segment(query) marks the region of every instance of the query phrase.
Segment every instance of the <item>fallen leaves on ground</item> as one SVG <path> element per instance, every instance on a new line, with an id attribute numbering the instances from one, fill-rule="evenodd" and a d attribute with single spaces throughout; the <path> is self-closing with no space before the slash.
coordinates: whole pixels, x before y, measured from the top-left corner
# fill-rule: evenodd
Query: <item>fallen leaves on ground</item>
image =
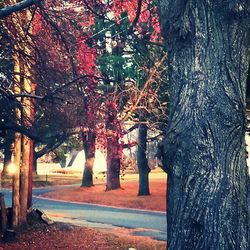
<path id="1" fill-rule="evenodd" d="M 137 196 L 138 192 L 138 182 L 136 181 L 122 182 L 122 188 L 117 190 L 105 191 L 105 185 L 96 185 L 92 187 L 77 187 L 59 190 L 52 192 L 47 193 L 42 196 L 46 197 L 65 201 L 84 202 L 98 204 L 113 206 L 122 207 L 142 209 L 151 210 L 162 211 L 166 211 L 166 179 L 159 179 L 150 181 L 150 191 L 151 195 L 147 196 Z"/>
<path id="2" fill-rule="evenodd" d="M 51 250 L 55 249 L 86 250 L 127 250 L 130 248 L 134 248 L 138 250 L 162 250 L 166 248 L 165 242 L 156 241 L 148 238 L 135 236 L 129 236 L 124 234 L 111 232 L 97 229 L 82 227 L 78 227 L 60 223 L 49 226 L 45 225 L 30 229 L 17 236 L 16 242 L 8 243 L 0 243 L 0 249 L 13 250 Z"/>

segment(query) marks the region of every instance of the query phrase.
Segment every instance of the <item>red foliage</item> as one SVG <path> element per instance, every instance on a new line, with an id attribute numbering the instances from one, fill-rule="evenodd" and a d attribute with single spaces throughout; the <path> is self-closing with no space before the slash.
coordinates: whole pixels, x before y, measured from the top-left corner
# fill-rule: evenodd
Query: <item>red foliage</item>
<path id="1" fill-rule="evenodd" d="M 96 64 L 95 62 L 97 54 L 95 49 L 90 47 L 86 44 L 86 38 L 84 37 L 79 37 L 76 39 L 77 55 L 77 68 L 78 74 L 82 75 L 83 74 L 94 75 L 96 72 Z"/>
<path id="2" fill-rule="evenodd" d="M 32 34 L 35 35 L 39 34 L 40 30 L 41 32 L 42 26 L 42 17 L 40 13 L 36 12 L 34 16 L 33 22 L 32 25 Z"/>
<path id="3" fill-rule="evenodd" d="M 136 26 L 140 34 L 141 33 L 148 33 L 150 27 L 154 28 L 153 29 L 153 30 L 150 34 L 150 40 L 154 42 L 155 42 L 161 39 L 161 36 L 159 20 L 158 14 L 156 6 L 152 6 L 152 1 L 142 0 L 142 4 L 138 21 Z M 112 7 L 111 9 L 118 23 L 121 21 L 121 14 L 127 11 L 129 20 L 131 23 L 135 20 L 138 10 L 138 1 L 136 0 L 125 0 L 121 1 L 117 0 L 113 2 Z"/>

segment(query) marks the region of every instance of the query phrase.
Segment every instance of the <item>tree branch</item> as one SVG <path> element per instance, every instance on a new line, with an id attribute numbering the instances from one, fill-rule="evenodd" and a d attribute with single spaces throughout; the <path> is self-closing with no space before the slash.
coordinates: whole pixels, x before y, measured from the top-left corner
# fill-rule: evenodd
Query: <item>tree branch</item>
<path id="1" fill-rule="evenodd" d="M 128 129 L 124 131 L 124 135 L 125 135 L 131 132 L 139 127 L 140 123 L 138 123 L 134 125 Z"/>
<path id="2" fill-rule="evenodd" d="M 58 139 L 59 140 L 55 142 L 51 142 L 48 144 L 43 148 L 39 151 L 35 152 L 35 157 L 36 159 L 41 157 L 47 153 L 48 153 L 54 150 L 58 147 L 67 139 L 68 135 L 65 134 L 65 135 Z"/>
<path id="3" fill-rule="evenodd" d="M 100 14 L 93 9 L 88 2 L 89 1 L 84 0 L 83 1 L 87 8 L 89 10 L 97 16 L 102 19 L 105 19 L 105 16 L 101 14 Z"/>
<path id="4" fill-rule="evenodd" d="M 0 19 L 4 18 L 12 14 L 12 13 L 20 11 L 33 5 L 41 4 L 40 3 L 44 0 L 24 0 L 22 1 L 10 6 L 4 7 L 0 9 Z"/>
<path id="5" fill-rule="evenodd" d="M 131 28 L 133 29 L 136 25 L 139 20 L 139 19 L 141 12 L 142 4 L 142 0 L 138 0 L 137 3 L 138 1 L 137 5 L 138 3 L 136 15 L 132 23 Z"/>

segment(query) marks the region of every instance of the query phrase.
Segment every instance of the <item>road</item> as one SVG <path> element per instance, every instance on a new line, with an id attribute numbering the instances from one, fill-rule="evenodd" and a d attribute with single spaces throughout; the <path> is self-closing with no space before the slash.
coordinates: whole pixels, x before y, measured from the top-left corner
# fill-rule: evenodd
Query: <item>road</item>
<path id="1" fill-rule="evenodd" d="M 84 203 L 57 201 L 38 196 L 44 193 L 49 192 L 55 189 L 55 187 L 50 188 L 46 188 L 33 189 L 33 207 L 38 208 L 49 214 L 51 219 L 62 222 L 69 223 L 76 225 L 93 227 L 106 228 L 122 227 L 132 229 L 140 229 L 133 233 L 135 235 L 147 236 L 159 240 L 166 240 L 166 214 L 162 212 L 155 212 L 132 209 L 109 207 L 110 206 L 95 205 Z M 11 191 L 7 190 L 4 190 L 6 205 L 11 206 Z"/>

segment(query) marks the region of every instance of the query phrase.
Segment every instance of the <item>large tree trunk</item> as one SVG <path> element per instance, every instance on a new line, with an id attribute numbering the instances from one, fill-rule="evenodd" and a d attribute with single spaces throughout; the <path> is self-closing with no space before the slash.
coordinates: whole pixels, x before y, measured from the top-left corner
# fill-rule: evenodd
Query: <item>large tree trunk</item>
<path id="1" fill-rule="evenodd" d="M 139 190 L 138 195 L 150 195 L 149 186 L 149 175 L 150 169 L 148 165 L 148 162 L 146 154 L 147 144 L 147 131 L 148 129 L 146 124 L 142 123 L 139 125 L 138 138 L 138 144 L 137 159 L 137 163 L 139 174 Z"/>
<path id="2" fill-rule="evenodd" d="M 95 157 L 95 143 L 96 135 L 94 131 L 89 130 L 89 131 L 83 133 L 82 138 L 83 136 L 83 147 L 85 154 L 85 163 L 83 175 L 82 184 L 83 187 L 90 187 L 94 185 L 93 182 L 93 168 Z"/>
<path id="3" fill-rule="evenodd" d="M 161 0 L 160 13 L 163 34 L 166 40 L 166 46 L 169 58 L 170 104 L 169 110 L 170 114 L 167 135 L 164 141 L 164 163 L 168 171 L 167 220 L 168 226 L 167 245 L 168 249 L 178 250 L 189 249 L 248 249 L 247 231 L 249 227 L 249 217 L 247 203 L 247 184 L 248 176 L 246 163 L 245 142 L 245 101 L 247 66 L 248 62 L 247 55 L 246 35 L 247 31 L 244 16 L 248 1 L 214 1 L 179 1 Z"/>

